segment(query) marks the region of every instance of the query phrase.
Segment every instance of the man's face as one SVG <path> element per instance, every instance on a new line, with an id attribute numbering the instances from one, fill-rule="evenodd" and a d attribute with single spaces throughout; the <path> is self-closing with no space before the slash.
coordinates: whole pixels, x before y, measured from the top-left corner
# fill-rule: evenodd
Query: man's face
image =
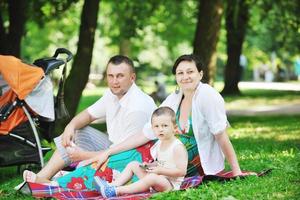
<path id="1" fill-rule="evenodd" d="M 120 99 L 124 96 L 131 86 L 135 80 L 135 73 L 132 73 L 129 66 L 125 63 L 122 63 L 117 65 L 110 63 L 109 63 L 107 67 L 107 72 L 106 74 L 107 78 L 108 86 L 113 94 L 117 96 Z"/>

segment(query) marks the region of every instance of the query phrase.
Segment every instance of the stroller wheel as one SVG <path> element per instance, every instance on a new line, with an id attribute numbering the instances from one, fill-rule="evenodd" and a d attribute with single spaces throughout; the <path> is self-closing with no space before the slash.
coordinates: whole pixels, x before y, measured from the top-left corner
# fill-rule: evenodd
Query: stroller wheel
<path id="1" fill-rule="evenodd" d="M 36 172 L 40 170 L 41 168 L 40 164 L 31 164 L 33 163 L 29 164 L 18 165 L 17 169 L 17 173 L 20 174 L 24 174 L 22 173 L 26 170 L 28 170 Z"/>

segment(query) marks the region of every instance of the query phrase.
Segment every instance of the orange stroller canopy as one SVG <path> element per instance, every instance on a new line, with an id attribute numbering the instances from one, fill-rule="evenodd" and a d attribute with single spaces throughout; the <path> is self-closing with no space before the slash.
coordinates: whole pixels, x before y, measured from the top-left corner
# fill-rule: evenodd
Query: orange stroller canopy
<path id="1" fill-rule="evenodd" d="M 24 63 L 20 60 L 12 56 L 4 56 L 0 55 L 0 73 L 5 82 L 10 86 L 10 90 L 5 93 L 0 98 L 0 108 L 7 103 L 12 102 L 18 97 L 20 100 L 24 100 L 27 96 L 36 86 L 40 81 L 44 75 L 44 71 L 41 68 L 28 65 Z M 8 132 L 21 123 L 27 120 L 27 118 L 21 107 L 16 108 L 6 121 L 1 122 L 0 127 L 0 134 L 8 134 Z"/>
<path id="2" fill-rule="evenodd" d="M 23 63 L 21 60 L 16 58 L 12 56 L 4 56 L 0 55 L 0 74 L 1 74 L 3 78 L 18 97 L 20 100 L 24 100 L 29 93 L 33 90 L 40 81 L 44 75 L 44 71 L 40 68 L 39 67 L 31 66 L 28 64 Z"/>

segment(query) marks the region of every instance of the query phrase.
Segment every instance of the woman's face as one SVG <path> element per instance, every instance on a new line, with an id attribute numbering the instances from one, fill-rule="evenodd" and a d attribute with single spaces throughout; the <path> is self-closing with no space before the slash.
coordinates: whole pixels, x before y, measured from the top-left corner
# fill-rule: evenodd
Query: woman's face
<path id="1" fill-rule="evenodd" d="M 197 68 L 194 62 L 192 61 L 184 61 L 180 62 L 176 69 L 176 80 L 179 87 L 184 91 L 194 91 L 202 78 L 203 74 L 203 72 L 198 72 Z"/>

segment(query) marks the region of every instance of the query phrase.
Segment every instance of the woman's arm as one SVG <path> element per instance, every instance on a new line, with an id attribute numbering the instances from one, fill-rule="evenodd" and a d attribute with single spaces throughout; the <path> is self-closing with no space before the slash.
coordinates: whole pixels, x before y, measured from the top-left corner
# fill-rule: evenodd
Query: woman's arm
<path id="1" fill-rule="evenodd" d="M 235 152 L 233 147 L 225 130 L 222 133 L 218 134 L 215 135 L 215 138 L 220 146 L 226 158 L 230 165 L 234 176 L 237 176 L 242 174 Z"/>
<path id="2" fill-rule="evenodd" d="M 153 167 L 149 167 L 147 170 L 147 172 L 151 173 L 155 173 L 161 175 L 163 175 L 171 177 L 180 177 L 185 176 L 187 171 L 188 155 L 186 150 L 184 146 L 182 145 L 178 145 L 174 148 L 174 152 L 173 155 L 176 166 L 177 167 L 173 169 L 169 169 L 164 167 L 159 166 Z"/>

